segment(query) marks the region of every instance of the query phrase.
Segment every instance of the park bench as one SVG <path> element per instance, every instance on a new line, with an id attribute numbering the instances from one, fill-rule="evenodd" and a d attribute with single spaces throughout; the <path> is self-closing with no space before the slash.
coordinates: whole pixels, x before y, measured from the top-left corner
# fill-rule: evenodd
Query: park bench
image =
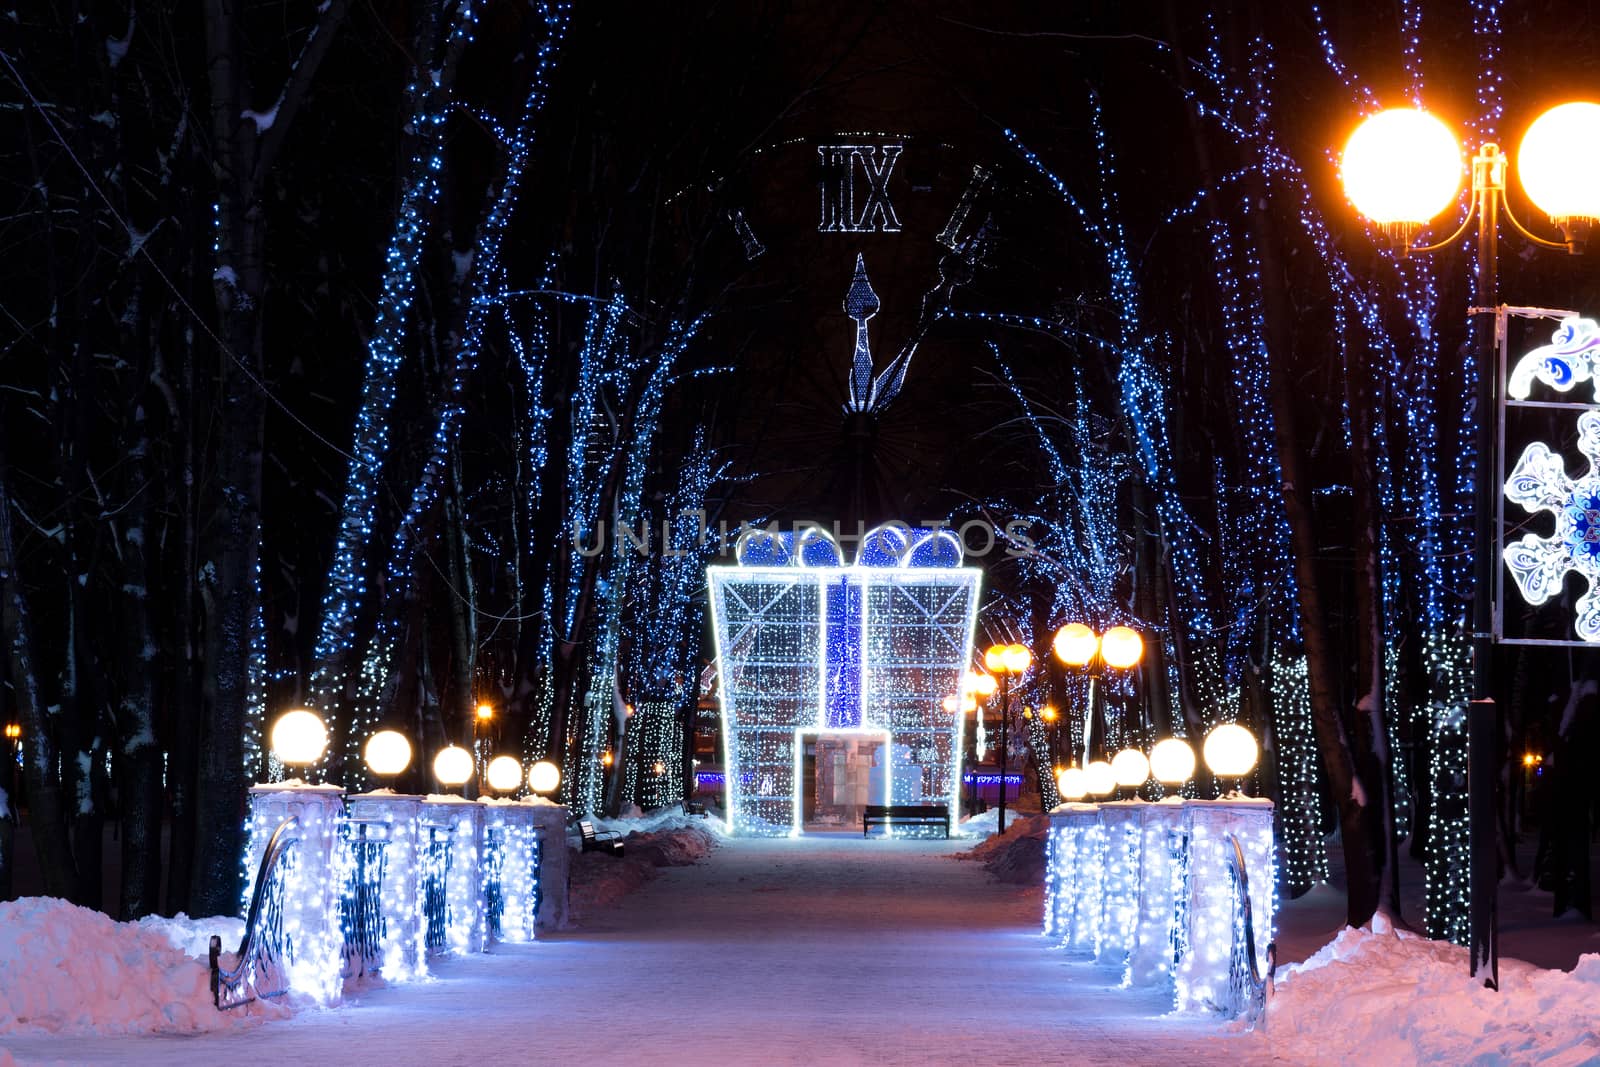
<path id="1" fill-rule="evenodd" d="M 864 807 L 863 822 L 863 837 L 868 837 L 869 826 L 894 824 L 905 825 L 938 825 L 943 827 L 945 837 L 950 837 L 950 815 L 948 807 L 940 805 L 868 805 Z"/>
<path id="2" fill-rule="evenodd" d="M 703 818 L 709 817 L 705 803 L 693 802 L 686 799 L 683 802 L 683 811 L 686 816 L 697 816 Z"/>
<path id="3" fill-rule="evenodd" d="M 581 852 L 600 851 L 619 857 L 623 855 L 624 844 L 619 833 L 613 830 L 597 831 L 590 819 L 579 820 L 578 826 L 582 843 Z"/>

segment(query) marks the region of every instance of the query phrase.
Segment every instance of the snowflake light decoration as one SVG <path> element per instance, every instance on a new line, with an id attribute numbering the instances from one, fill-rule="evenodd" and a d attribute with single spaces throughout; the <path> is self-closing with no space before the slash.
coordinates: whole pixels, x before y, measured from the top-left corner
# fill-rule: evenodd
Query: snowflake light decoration
<path id="1" fill-rule="evenodd" d="M 1593 320 L 1574 316 L 1563 319 L 1553 334 L 1551 343 L 1529 352 L 1518 361 L 1509 378 L 1507 390 L 1512 399 L 1523 400 L 1528 399 L 1535 379 L 1560 392 L 1567 392 L 1580 382 L 1592 382 L 1595 389 L 1596 399 L 1600 401 L 1600 326 Z"/>
<path id="2" fill-rule="evenodd" d="M 1529 533 L 1504 548 L 1503 557 L 1527 603 L 1539 606 L 1561 592 L 1567 572 L 1574 572 L 1588 580 L 1588 590 L 1575 605 L 1575 627 L 1580 639 L 1600 643 L 1600 412 L 1588 411 L 1578 417 L 1578 449 L 1589 462 L 1589 472 L 1574 480 L 1567 474 L 1564 459 L 1540 441 L 1526 447 L 1505 485 L 1506 497 L 1531 513 L 1546 509 L 1555 515 L 1555 530 L 1548 538 Z"/>

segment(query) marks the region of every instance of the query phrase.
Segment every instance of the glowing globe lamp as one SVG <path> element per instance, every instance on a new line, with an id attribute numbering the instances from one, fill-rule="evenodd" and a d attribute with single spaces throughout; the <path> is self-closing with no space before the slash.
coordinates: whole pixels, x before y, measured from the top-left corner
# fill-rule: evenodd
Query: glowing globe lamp
<path id="1" fill-rule="evenodd" d="M 1063 799 L 1073 801 L 1082 800 L 1088 793 L 1087 775 L 1085 771 L 1074 766 L 1065 768 L 1059 772 L 1057 778 L 1059 790 Z"/>
<path id="2" fill-rule="evenodd" d="M 1524 188 L 1530 200 L 1564 230 L 1574 221 L 1591 223 L 1600 218 L 1600 183 L 1595 179 L 1600 172 L 1600 103 L 1573 102 L 1560 105 L 1544 113 L 1529 128 L 1523 139 L 1515 163 Z"/>
<path id="3" fill-rule="evenodd" d="M 1143 651 L 1142 639 L 1138 632 L 1126 626 L 1116 626 L 1107 630 L 1100 643 L 1101 655 L 1107 665 L 1119 669 L 1125 669 L 1133 666 L 1139 662 Z"/>
<path id="4" fill-rule="evenodd" d="M 489 787 L 497 792 L 504 793 L 514 792 L 521 785 L 523 777 L 520 764 L 514 757 L 502 755 L 491 760 L 485 770 L 486 777 Z"/>
<path id="5" fill-rule="evenodd" d="M 542 760 L 535 763 L 530 769 L 528 775 L 528 786 L 534 793 L 542 795 L 552 793 L 558 788 L 561 780 L 561 773 L 559 767 L 551 761 Z"/>
<path id="6" fill-rule="evenodd" d="M 1460 148 L 1450 129 L 1439 118 L 1418 109 L 1400 108 L 1378 112 L 1363 120 L 1347 142 L 1342 156 L 1341 176 L 1347 197 L 1361 214 L 1383 227 L 1403 234 L 1406 238 L 1454 202 L 1464 170 Z"/>
<path id="7" fill-rule="evenodd" d="M 459 746 L 451 745 L 439 751 L 434 758 L 433 767 L 434 775 L 443 786 L 450 787 L 458 787 L 464 784 L 471 778 L 473 771 L 473 760 L 471 754 L 465 749 Z"/>
<path id="8" fill-rule="evenodd" d="M 1098 650 L 1099 640 L 1091 628 L 1081 623 L 1069 623 L 1061 628 L 1054 637 L 1053 648 L 1056 655 L 1064 665 L 1078 667 L 1086 666 L 1093 658 Z"/>
<path id="9" fill-rule="evenodd" d="M 942 706 L 944 711 L 951 714 L 958 714 L 962 709 L 961 704 L 961 700 L 956 694 L 951 694 L 944 697 L 942 701 Z"/>
<path id="10" fill-rule="evenodd" d="M 1127 788 L 1137 788 L 1144 785 L 1150 776 L 1150 764 L 1145 755 L 1137 749 L 1129 748 L 1117 753 L 1111 761 L 1111 767 L 1117 786 Z"/>
<path id="11" fill-rule="evenodd" d="M 993 696 L 999 684 L 992 675 L 979 672 L 969 671 L 963 681 L 964 692 L 983 697 Z"/>
<path id="12" fill-rule="evenodd" d="M 1094 796 L 1106 796 L 1114 792 L 1117 783 L 1115 775 L 1110 764 L 1102 760 L 1096 760 L 1088 763 L 1085 769 L 1085 783 L 1088 793 Z"/>
<path id="13" fill-rule="evenodd" d="M 363 750 L 365 762 L 372 773 L 382 777 L 392 777 L 401 773 L 409 766 L 412 754 L 410 742 L 402 733 L 392 730 L 382 730 L 373 734 L 366 743 Z"/>
<path id="14" fill-rule="evenodd" d="M 1019 675 L 1027 671 L 1031 663 L 1031 653 L 1027 647 L 1021 644 L 1011 644 L 1003 651 L 1002 658 L 1005 669 L 1011 673 Z"/>
<path id="15" fill-rule="evenodd" d="M 1203 758 L 1214 775 L 1223 778 L 1240 778 L 1248 774 L 1256 764 L 1259 748 L 1254 738 L 1246 728 L 1237 724 L 1225 723 L 1214 728 L 1206 737 L 1203 747 Z"/>
<path id="16" fill-rule="evenodd" d="M 1150 753 L 1150 763 L 1153 776 L 1166 787 L 1179 788 L 1193 776 L 1196 766 L 1195 755 L 1190 745 L 1182 738 L 1167 738 L 1157 743 Z"/>
<path id="17" fill-rule="evenodd" d="M 319 716 L 307 709 L 296 709 L 283 714 L 274 722 L 270 734 L 270 748 L 274 756 L 285 765 L 307 767 L 315 763 L 322 757 L 329 740 L 325 725 Z"/>
<path id="18" fill-rule="evenodd" d="M 984 664 L 989 671 L 997 673 L 1005 670 L 1005 655 L 1008 645 L 995 645 L 987 649 L 984 655 Z"/>

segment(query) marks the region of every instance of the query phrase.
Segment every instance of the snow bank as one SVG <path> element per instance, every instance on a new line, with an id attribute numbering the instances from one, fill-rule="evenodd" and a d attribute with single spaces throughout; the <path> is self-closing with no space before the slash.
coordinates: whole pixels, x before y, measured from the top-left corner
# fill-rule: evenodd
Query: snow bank
<path id="1" fill-rule="evenodd" d="M 997 833 L 999 812 L 998 807 L 992 807 L 984 812 L 964 819 L 959 824 L 959 833 L 966 836 L 990 836 Z M 1040 815 L 1038 811 L 1019 811 L 1008 804 L 1007 811 L 1007 833 L 1011 833 L 1011 827 L 1017 822 Z"/>
<path id="2" fill-rule="evenodd" d="M 191 1033 L 252 1025 L 261 1015 L 287 1013 L 287 1006 L 263 1005 L 219 1013 L 211 1000 L 207 962 L 183 951 L 211 933 L 239 929 L 219 925 L 217 920 L 194 921 L 183 919 L 120 923 L 103 914 L 57 899 L 35 897 L 0 903 L 0 1033 L 80 1034 Z"/>
<path id="3" fill-rule="evenodd" d="M 1049 815 L 1035 814 L 1013 818 L 1009 816 L 1005 835 L 994 833 L 997 823 L 989 812 L 963 822 L 963 830 L 982 819 L 989 819 L 987 826 L 992 835 L 972 848 L 955 854 L 956 858 L 982 861 L 985 867 L 998 881 L 1023 885 L 1042 885 L 1045 866 L 1045 845 L 1050 824 Z"/>
<path id="4" fill-rule="evenodd" d="M 624 837 L 624 855 L 620 858 L 601 852 L 572 852 L 569 894 L 569 906 L 576 921 L 613 905 L 655 876 L 658 868 L 691 865 L 708 856 L 725 834 L 721 821 L 690 817 L 669 810 L 635 818 L 595 821 L 600 827 L 617 830 Z"/>
<path id="5" fill-rule="evenodd" d="M 1266 1033 L 1276 1053 L 1298 1062 L 1538 1064 L 1547 1067 L 1600 1063 L 1600 954 L 1584 955 L 1572 972 L 1542 969 L 1516 961 L 1502 960 L 1498 993 L 1468 976 L 1466 949 L 1396 930 L 1380 915 L 1370 928 L 1347 928 L 1305 962 L 1279 969 L 1276 995 L 1269 1006 Z"/>
<path id="6" fill-rule="evenodd" d="M 175 949 L 203 961 L 209 961 L 209 940 L 212 935 L 220 936 L 223 953 L 232 953 L 237 950 L 243 937 L 245 924 L 242 919 L 229 916 L 217 916 L 191 920 L 184 912 L 169 918 L 156 915 L 147 916 L 137 921 L 139 927 L 161 933 Z"/>

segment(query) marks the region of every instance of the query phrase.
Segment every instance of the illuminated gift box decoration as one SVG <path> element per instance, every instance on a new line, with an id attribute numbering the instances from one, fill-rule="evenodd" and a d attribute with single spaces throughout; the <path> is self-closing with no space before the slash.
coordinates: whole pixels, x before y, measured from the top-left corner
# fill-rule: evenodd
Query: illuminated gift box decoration
<path id="1" fill-rule="evenodd" d="M 1276 876 L 1271 801 L 1231 796 L 1222 800 L 1149 803 L 1063 804 L 1052 811 L 1047 847 L 1045 933 L 1065 948 L 1119 969 L 1124 985 L 1167 987 L 1176 1008 L 1237 1012 L 1243 1010 L 1246 957 L 1244 951 L 1243 908 L 1228 860 L 1236 839 L 1245 860 L 1257 964 L 1266 967 L 1276 907 Z"/>
<path id="2" fill-rule="evenodd" d="M 854 564 L 845 566 L 837 542 L 816 526 L 789 533 L 748 529 L 736 543 L 736 565 L 707 568 L 718 664 L 726 755 L 726 803 L 730 830 L 749 835 L 781 836 L 801 832 L 807 785 L 824 801 L 865 797 L 865 803 L 948 805 L 953 821 L 958 815 L 962 717 L 943 708 L 944 697 L 956 692 L 971 655 L 980 570 L 962 566 L 961 542 L 949 531 L 884 526 L 866 535 Z M 804 759 L 807 736 L 830 749 L 830 760 L 807 779 Z"/>

